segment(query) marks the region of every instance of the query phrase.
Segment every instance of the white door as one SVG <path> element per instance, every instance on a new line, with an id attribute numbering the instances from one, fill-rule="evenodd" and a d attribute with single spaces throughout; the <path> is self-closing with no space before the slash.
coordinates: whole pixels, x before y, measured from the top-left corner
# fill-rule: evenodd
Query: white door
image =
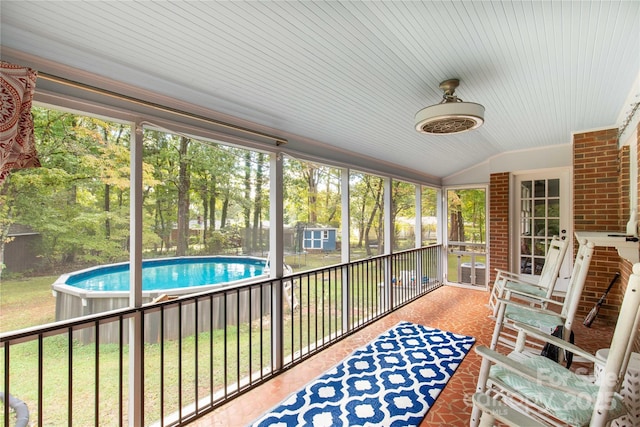
<path id="1" fill-rule="evenodd" d="M 562 239 L 570 239 L 569 247 L 559 275 L 559 280 L 555 287 L 558 292 L 566 290 L 572 267 L 572 236 L 570 232 L 571 200 L 570 174 L 569 170 L 554 170 L 522 174 L 515 174 L 516 207 L 513 212 L 517 217 L 512 238 L 514 249 L 513 253 L 517 254 L 513 259 L 512 269 L 523 274 L 539 275 L 545 260 L 546 252 L 549 242 L 553 236 L 558 236 Z"/>

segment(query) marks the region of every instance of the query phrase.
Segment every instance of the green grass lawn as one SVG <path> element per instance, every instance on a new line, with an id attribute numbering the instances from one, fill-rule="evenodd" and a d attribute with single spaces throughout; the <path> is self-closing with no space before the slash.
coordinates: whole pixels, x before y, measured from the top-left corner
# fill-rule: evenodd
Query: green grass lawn
<path id="1" fill-rule="evenodd" d="M 183 405 L 220 391 L 225 384 L 230 385 L 263 367 L 269 367 L 271 362 L 270 319 L 267 314 L 261 322 L 257 321 L 237 327 L 229 325 L 226 330 L 220 329 L 158 344 L 144 344 L 145 392 L 145 417 L 147 424 L 159 420 L 162 411 L 165 416 L 179 410 L 181 396 Z M 69 416 L 67 402 L 71 399 L 73 425 L 94 425 L 96 383 L 100 402 L 98 410 L 100 420 L 116 420 L 118 416 L 118 398 L 122 392 L 126 419 L 128 392 L 128 345 L 124 345 L 122 358 L 117 344 L 85 345 L 64 335 L 42 338 L 43 369 L 42 406 L 45 425 L 65 425 Z M 330 278 L 320 274 L 303 275 L 296 288 L 300 306 L 292 313 L 290 308 L 285 308 L 284 330 L 285 336 L 285 354 L 299 351 L 341 328 L 341 275 L 334 272 Z M 53 322 L 55 318 L 55 300 L 50 289 L 57 276 L 13 280 L 4 280 L 0 285 L 0 332 L 6 332 Z M 10 379 L 11 393 L 25 402 L 32 412 L 31 419 L 37 420 L 38 396 L 38 342 L 32 341 L 11 346 Z M 377 308 L 378 288 L 365 286 L 368 280 L 354 271 L 353 297 L 355 306 L 352 320 L 365 319 L 372 315 Z M 295 271 L 302 271 L 321 266 L 340 264 L 339 254 L 308 254 L 303 258 L 286 260 L 292 264 L 296 263 Z M 123 369 L 122 390 L 119 381 L 121 359 Z M 4 389 L 4 374 L 0 378 L 0 390 Z M 4 424 L 3 411 L 0 411 L 0 425 Z M 4 360 L 4 350 L 0 350 L 0 361 Z M 67 389 L 72 389 L 72 397 L 68 396 Z M 165 397 L 162 409 L 160 396 Z M 325 317 L 315 317 L 323 312 Z"/>
<path id="2" fill-rule="evenodd" d="M 226 382 L 230 385 L 249 372 L 249 330 L 246 324 L 238 333 L 236 326 L 228 326 L 226 333 L 226 351 L 224 345 L 225 331 L 221 329 L 184 338 L 182 341 L 167 341 L 163 344 L 146 344 L 144 350 L 145 374 L 145 415 L 148 421 L 156 421 L 160 416 L 160 395 L 164 394 L 164 416 L 178 410 L 179 383 L 184 401 L 191 402 L 197 394 L 202 398 L 222 388 Z M 51 336 L 42 339 L 43 377 L 42 402 L 45 426 L 67 425 L 68 382 L 71 377 L 73 394 L 71 399 L 74 425 L 94 425 L 96 378 L 96 349 L 98 353 L 98 390 L 100 398 L 99 414 L 102 420 L 117 420 L 119 392 L 123 393 L 125 415 L 128 392 L 128 345 L 124 346 L 122 359 L 124 388 L 120 391 L 119 382 L 120 356 L 117 344 L 85 345 L 64 336 Z M 55 318 L 55 300 L 50 289 L 57 276 L 13 280 L 4 280 L 0 286 L 0 319 L 1 333 L 52 322 Z M 38 341 L 32 341 L 11 346 L 10 358 L 10 392 L 28 405 L 31 420 L 37 420 L 38 384 Z M 269 331 L 252 326 L 251 365 L 254 370 L 260 365 L 260 334 L 264 334 L 262 356 L 266 367 L 270 364 Z M 4 412 L 0 404 L 0 425 L 5 425 Z M 69 355 L 72 351 L 72 376 L 69 375 Z M 0 390 L 4 390 L 4 372 L 0 377 Z M 160 386 L 160 370 L 164 371 L 164 385 Z M 4 350 L 0 348 L 0 361 L 4 360 Z M 213 356 L 209 352 L 213 335 Z M 242 354 L 236 354 L 239 347 Z"/>
<path id="3" fill-rule="evenodd" d="M 179 396 L 183 399 L 182 404 L 211 395 L 247 376 L 263 367 L 269 367 L 271 362 L 270 318 L 266 315 L 263 323 L 254 322 L 237 327 L 233 326 L 208 332 L 158 344 L 146 344 L 144 348 L 145 380 L 145 418 L 149 423 L 158 420 L 162 411 L 165 416 L 177 411 L 180 405 Z M 128 394 L 128 347 L 125 342 L 122 360 L 117 344 L 85 345 L 64 335 L 42 338 L 43 365 L 42 410 L 45 425 L 65 425 L 69 416 L 67 402 L 71 399 L 73 425 L 94 425 L 96 383 L 100 402 L 98 411 L 102 420 L 116 420 L 118 416 L 118 399 L 121 392 L 125 403 L 124 413 L 126 418 Z M 329 283 L 321 276 L 306 276 L 296 289 L 300 304 L 294 314 L 286 307 L 283 327 L 285 331 L 285 355 L 297 351 L 323 338 L 323 334 L 335 333 L 341 326 L 341 312 L 329 303 L 329 296 L 333 301 L 340 295 L 340 277 L 335 274 Z M 5 332 L 55 321 L 55 300 L 51 292 L 51 285 L 56 277 L 42 277 L 20 280 L 4 280 L 1 286 L 0 322 Z M 11 346 L 9 375 L 12 394 L 25 402 L 31 411 L 31 420 L 38 418 L 38 341 L 32 341 Z M 119 390 L 120 360 L 123 366 L 123 389 Z M 0 375 L 0 390 L 4 389 L 4 375 Z M 324 315 L 323 321 L 316 317 L 318 308 Z M 4 413 L 0 410 L 0 425 L 4 424 Z M 366 310 L 355 317 L 367 316 L 368 309 L 362 306 Z M 363 292 L 358 286 L 354 291 L 358 295 Z M 0 361 L 4 359 L 4 350 L 0 350 Z M 162 409 L 160 396 L 165 396 Z M 73 391 L 71 398 L 67 392 L 69 388 Z"/>
<path id="4" fill-rule="evenodd" d="M 3 279 L 0 285 L 0 333 L 48 323 L 55 321 L 55 298 L 52 293 L 51 287 L 58 276 L 43 276 L 14 280 Z"/>

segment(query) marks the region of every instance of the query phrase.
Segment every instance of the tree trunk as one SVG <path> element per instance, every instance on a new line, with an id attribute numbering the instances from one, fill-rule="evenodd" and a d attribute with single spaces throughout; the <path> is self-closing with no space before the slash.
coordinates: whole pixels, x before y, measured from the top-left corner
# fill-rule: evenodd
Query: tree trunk
<path id="1" fill-rule="evenodd" d="M 452 211 L 450 215 L 451 229 L 449 240 L 456 242 L 464 242 L 464 226 L 462 212 L 458 210 L 459 211 Z M 466 250 L 465 246 L 460 246 L 459 250 L 462 251 Z"/>
<path id="2" fill-rule="evenodd" d="M 221 228 L 225 228 L 227 224 L 228 210 L 230 202 L 230 196 L 229 191 L 227 188 L 224 193 L 224 197 L 222 205 L 221 212 L 220 226 Z"/>
<path id="3" fill-rule="evenodd" d="M 210 230 L 212 231 L 216 229 L 216 202 L 217 190 L 216 181 L 214 177 L 211 182 L 211 192 L 209 200 L 210 224 Z M 221 226 L 222 228 L 222 223 Z"/>
<path id="4" fill-rule="evenodd" d="M 203 241 L 202 243 L 206 246 L 208 230 L 209 208 L 209 196 L 207 192 L 202 199 L 203 208 L 202 225 L 202 237 Z"/>
<path id="5" fill-rule="evenodd" d="M 371 250 L 369 243 L 369 234 L 373 225 L 376 215 L 380 209 L 380 200 L 382 193 L 382 181 L 380 178 L 376 189 L 370 188 L 374 193 L 374 198 L 375 202 L 373 208 L 366 225 L 364 234 L 365 236 L 366 252 L 368 256 L 372 255 Z M 380 235 L 380 227 L 377 230 L 378 253 L 380 253 L 381 246 L 384 242 L 383 241 L 383 236 Z"/>
<path id="6" fill-rule="evenodd" d="M 308 221 L 311 224 L 317 224 L 318 217 L 317 210 L 317 202 L 319 169 L 312 165 L 311 164 L 307 164 L 303 171 L 304 176 L 308 186 L 308 210 L 309 214 Z"/>
<path id="7" fill-rule="evenodd" d="M 335 176 L 331 173 L 327 173 L 327 177 L 325 205 L 324 208 L 329 213 L 327 216 L 327 224 L 332 223 L 337 214 L 338 208 L 340 206 L 339 199 L 338 199 L 337 203 L 332 203 L 335 199 L 331 191 L 332 187 L 332 178 Z M 340 181 L 338 180 L 337 190 L 337 194 L 340 195 Z"/>
<path id="8" fill-rule="evenodd" d="M 250 225 L 250 219 L 251 207 L 250 203 L 251 197 L 251 152 L 247 151 L 245 155 L 245 175 L 244 180 L 245 190 L 244 199 L 245 199 L 243 212 L 244 210 L 244 252 L 249 253 L 253 250 L 253 243 L 251 240 Z"/>
<path id="9" fill-rule="evenodd" d="M 187 255 L 189 232 L 189 194 L 190 184 L 189 163 L 187 157 L 188 148 L 190 140 L 186 137 L 181 137 L 179 151 L 180 156 L 179 165 L 178 190 L 178 207 L 176 252 L 176 256 L 183 256 Z"/>
<path id="10" fill-rule="evenodd" d="M 110 209 L 110 185 L 106 183 L 105 187 L 104 196 L 104 211 L 109 213 Z M 110 239 L 111 230 L 109 217 L 107 214 L 105 221 L 105 236 L 107 240 Z"/>
<path id="11" fill-rule="evenodd" d="M 359 235 L 357 247 L 362 249 L 363 244 L 363 240 L 365 240 L 366 240 L 368 244 L 368 237 L 365 239 L 365 223 L 364 218 L 366 203 L 366 198 L 363 198 L 358 223 L 358 233 Z"/>
<path id="12" fill-rule="evenodd" d="M 258 153 L 258 162 L 256 172 L 255 199 L 254 197 L 253 229 L 253 234 L 252 239 L 254 247 L 259 246 L 259 249 L 262 249 L 262 242 L 260 230 L 261 228 L 262 198 L 262 188 L 264 176 L 263 177 L 264 157 L 264 153 Z"/>

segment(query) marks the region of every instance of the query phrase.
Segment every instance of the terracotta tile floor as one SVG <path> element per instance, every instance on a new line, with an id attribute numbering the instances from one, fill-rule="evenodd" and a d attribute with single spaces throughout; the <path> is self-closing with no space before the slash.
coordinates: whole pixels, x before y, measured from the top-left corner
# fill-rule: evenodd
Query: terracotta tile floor
<path id="1" fill-rule="evenodd" d="M 356 349 L 364 345 L 400 321 L 404 320 L 462 334 L 476 337 L 476 344 L 489 345 L 494 324 L 488 317 L 490 312 L 487 306 L 488 293 L 484 291 L 450 286 L 440 288 L 369 326 L 357 333 L 335 344 L 326 350 L 190 424 L 196 427 L 221 426 L 226 427 L 245 426 L 276 405 L 286 397 L 317 377 L 349 355 Z M 475 389 L 481 360 L 472 349 L 458 368 L 422 422 L 420 426 L 468 426 L 471 412 L 470 397 Z M 598 349 L 608 347 L 612 328 L 597 321 L 588 329 L 577 319 L 578 325 L 575 329 L 576 343 L 587 350 L 594 352 Z"/>

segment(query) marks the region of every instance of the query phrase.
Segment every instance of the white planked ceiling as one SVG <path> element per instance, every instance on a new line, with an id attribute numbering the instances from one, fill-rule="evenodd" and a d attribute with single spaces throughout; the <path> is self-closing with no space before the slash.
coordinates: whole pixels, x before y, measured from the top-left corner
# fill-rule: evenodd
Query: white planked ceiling
<path id="1" fill-rule="evenodd" d="M 148 90 L 286 133 L 355 152 L 438 178 L 445 177 L 504 152 L 571 142 L 571 132 L 619 125 L 627 109 L 640 69 L 640 1 L 454 1 L 430 2 L 366 1 L 261 1 L 144 2 L 122 1 L 1 1 L 1 46 Z M 424 136 L 413 129 L 413 117 L 419 109 L 441 101 L 440 81 L 456 77 L 462 81 L 456 93 L 461 99 L 485 105 L 487 122 L 480 129 L 455 136 Z"/>

